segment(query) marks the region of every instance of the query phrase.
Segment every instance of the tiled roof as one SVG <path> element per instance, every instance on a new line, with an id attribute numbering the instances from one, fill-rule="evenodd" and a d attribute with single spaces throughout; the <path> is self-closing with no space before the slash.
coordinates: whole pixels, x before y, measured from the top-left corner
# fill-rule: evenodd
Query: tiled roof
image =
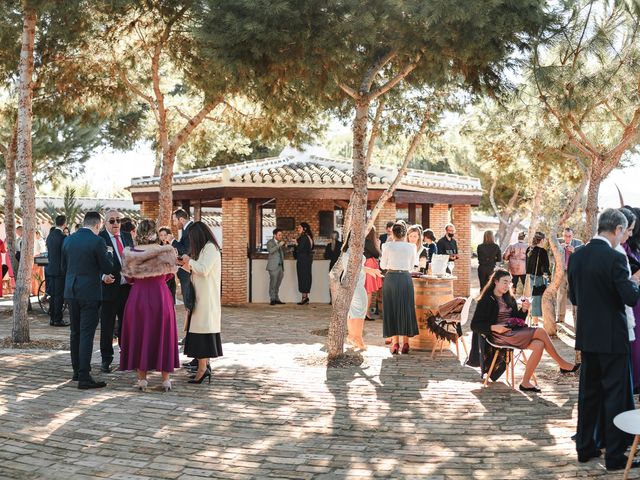
<path id="1" fill-rule="evenodd" d="M 293 187 L 339 188 L 352 186 L 352 162 L 347 160 L 330 159 L 302 153 L 301 154 L 275 157 L 204 169 L 193 170 L 174 174 L 174 186 L 200 185 L 211 187 L 220 186 Z M 444 190 L 471 193 L 482 193 L 480 182 L 477 178 L 449 174 L 409 169 L 398 188 L 412 190 Z M 397 173 L 397 168 L 371 164 L 368 174 L 369 188 L 378 189 L 386 188 L 393 180 Z M 133 178 L 130 190 L 134 191 L 146 187 L 159 186 L 159 176 Z"/>

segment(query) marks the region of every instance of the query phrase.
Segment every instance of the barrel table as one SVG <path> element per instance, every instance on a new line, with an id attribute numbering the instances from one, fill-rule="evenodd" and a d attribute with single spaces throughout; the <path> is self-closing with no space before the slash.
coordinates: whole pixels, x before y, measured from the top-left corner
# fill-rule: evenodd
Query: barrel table
<path id="1" fill-rule="evenodd" d="M 429 309 L 434 310 L 439 306 L 453 299 L 453 282 L 457 277 L 452 276 L 442 277 L 431 275 L 425 275 L 413 278 L 416 315 L 419 329 L 419 334 L 409 339 L 410 348 L 416 350 L 431 350 L 436 342 L 437 338 L 427 327 L 427 320 L 428 316 L 426 314 Z M 444 347 L 448 347 L 447 341 Z"/>

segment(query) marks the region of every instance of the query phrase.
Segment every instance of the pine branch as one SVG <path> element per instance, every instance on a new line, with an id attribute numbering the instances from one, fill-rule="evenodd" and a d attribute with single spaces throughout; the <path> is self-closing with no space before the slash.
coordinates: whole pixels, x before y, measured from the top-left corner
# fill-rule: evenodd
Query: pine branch
<path id="1" fill-rule="evenodd" d="M 381 57 L 369 68 L 364 76 L 359 90 L 359 94 L 363 96 L 369 93 L 375 77 L 378 72 L 389 62 L 397 55 L 397 49 L 392 49 Z"/>
<path id="2" fill-rule="evenodd" d="M 212 110 L 222 102 L 222 98 L 218 98 L 204 105 L 198 113 L 190 119 L 187 123 L 172 140 L 170 145 L 173 151 L 177 151 L 178 148 L 183 145 L 186 140 L 191 133 L 207 116 Z"/>
<path id="3" fill-rule="evenodd" d="M 372 128 L 369 139 L 367 149 L 365 161 L 365 168 L 368 170 L 374 150 L 375 142 L 378 137 L 381 117 L 385 106 L 384 98 L 381 98 L 378 103 L 374 119 L 372 123 Z"/>
<path id="4" fill-rule="evenodd" d="M 416 69 L 422 56 L 422 52 L 416 56 L 414 61 L 408 64 L 395 76 L 385 84 L 370 94 L 370 98 L 374 100 L 383 95 L 394 87 L 405 78 L 414 70 Z"/>
<path id="5" fill-rule="evenodd" d="M 338 86 L 341 90 L 342 90 L 349 96 L 355 100 L 357 100 L 360 98 L 358 93 L 355 90 L 348 86 L 342 83 L 338 84 Z"/>

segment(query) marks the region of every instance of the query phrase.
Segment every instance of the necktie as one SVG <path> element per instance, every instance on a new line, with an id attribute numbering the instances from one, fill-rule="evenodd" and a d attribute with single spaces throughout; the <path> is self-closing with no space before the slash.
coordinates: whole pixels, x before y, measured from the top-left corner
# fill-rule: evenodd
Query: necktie
<path id="1" fill-rule="evenodd" d="M 119 235 L 114 235 L 115 241 L 116 239 L 116 244 L 118 252 L 120 258 L 122 258 L 123 249 L 124 249 Z"/>

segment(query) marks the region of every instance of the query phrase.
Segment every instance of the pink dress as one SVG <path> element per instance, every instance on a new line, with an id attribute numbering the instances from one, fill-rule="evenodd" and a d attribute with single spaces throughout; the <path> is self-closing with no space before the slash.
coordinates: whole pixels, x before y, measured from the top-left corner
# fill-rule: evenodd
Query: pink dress
<path id="1" fill-rule="evenodd" d="M 121 351 L 120 358 L 120 370 L 130 370 L 139 369 L 145 371 L 153 370 L 167 372 L 171 372 L 180 367 L 176 318 L 172 295 L 166 283 L 174 274 L 166 274 L 147 278 L 134 279 L 132 287 L 125 307 L 120 342 Z"/>
<path id="2" fill-rule="evenodd" d="M 532 327 L 521 327 L 523 328 L 513 329 L 507 333 L 501 334 L 494 332 L 491 333 L 493 340 L 496 345 L 506 346 L 510 346 L 521 349 L 526 349 L 530 344 L 533 339 L 536 329 Z M 512 310 L 505 302 L 502 297 L 498 297 L 499 314 L 498 315 L 498 324 L 504 325 L 507 320 L 512 316 Z"/>

